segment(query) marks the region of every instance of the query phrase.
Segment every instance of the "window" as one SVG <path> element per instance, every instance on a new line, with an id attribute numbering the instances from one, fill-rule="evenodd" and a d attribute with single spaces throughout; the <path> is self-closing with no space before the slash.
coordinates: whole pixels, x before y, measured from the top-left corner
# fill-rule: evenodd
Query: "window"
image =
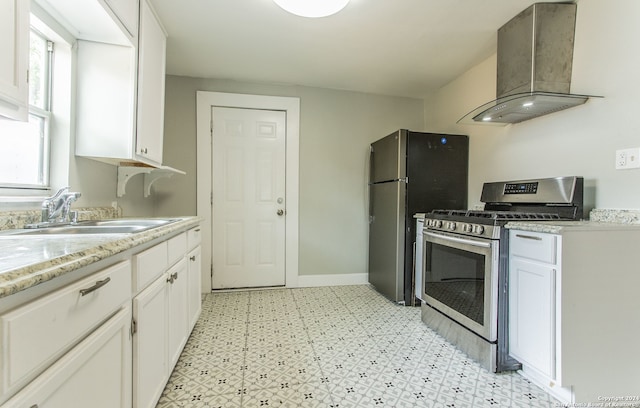
<path id="1" fill-rule="evenodd" d="M 50 134 L 52 83 L 52 66 L 54 43 L 38 32 L 32 29 L 30 37 L 29 74 L 29 122 L 23 122 L 4 120 L 0 120 L 0 177 L 0 188 L 27 189 L 49 189 Z"/>

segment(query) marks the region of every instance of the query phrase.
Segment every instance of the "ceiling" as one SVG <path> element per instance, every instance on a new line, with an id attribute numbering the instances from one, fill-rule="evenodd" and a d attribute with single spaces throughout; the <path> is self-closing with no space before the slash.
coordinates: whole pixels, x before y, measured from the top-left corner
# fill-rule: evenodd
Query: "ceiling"
<path id="1" fill-rule="evenodd" d="M 167 73 L 174 75 L 226 79 L 248 82 L 300 85 L 397 96 L 422 97 L 446 84 L 495 52 L 497 29 L 522 10 L 535 2 L 531 0 L 352 0 L 343 11 L 333 16 L 316 19 L 303 18 L 285 12 L 271 0 L 150 0 L 169 34 L 167 46 Z"/>

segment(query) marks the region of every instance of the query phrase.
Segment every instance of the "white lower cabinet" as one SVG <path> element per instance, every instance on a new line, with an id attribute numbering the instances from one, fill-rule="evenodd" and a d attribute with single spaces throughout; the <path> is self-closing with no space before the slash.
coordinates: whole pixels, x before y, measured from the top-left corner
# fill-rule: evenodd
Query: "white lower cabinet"
<path id="1" fill-rule="evenodd" d="M 0 315 L 0 337 L 2 345 L 2 357 L 0 361 L 0 402 L 5 400 L 32 380 L 84 338 L 98 327 L 125 304 L 129 304 L 131 291 L 131 265 L 129 261 L 124 261 L 92 274 L 87 277 L 8 312 Z"/>
<path id="2" fill-rule="evenodd" d="M 187 256 L 189 261 L 188 266 L 188 309 L 189 331 L 193 329 L 201 312 L 201 248 L 199 245 L 189 252 Z"/>
<path id="3" fill-rule="evenodd" d="M 609 223 L 559 223 L 555 229 L 560 233 L 544 233 L 513 229 L 509 233 L 509 352 L 523 364 L 522 373 L 532 381 L 549 392 L 563 403 L 601 404 L 605 396 L 637 398 L 640 381 L 640 349 L 634 339 L 640 338 L 640 317 L 637 292 L 640 282 L 638 270 L 638 243 L 640 239 L 640 226 Z"/>
<path id="4" fill-rule="evenodd" d="M 544 375 L 550 378 L 555 378 L 555 282 L 556 276 L 554 267 L 529 261 L 518 257 L 512 257 L 510 262 L 509 285 L 509 311 L 510 315 L 509 324 L 509 346 L 510 354 L 521 362 L 534 368 Z"/>
<path id="5" fill-rule="evenodd" d="M 188 267 L 187 260 L 183 258 L 167 272 L 167 277 L 168 285 L 167 289 L 168 319 L 168 351 L 169 369 L 168 376 L 175 365 L 187 340 L 190 330 L 188 318 Z"/>
<path id="6" fill-rule="evenodd" d="M 135 277 L 143 276 L 156 278 L 148 287 L 137 286 L 133 299 L 133 317 L 135 324 L 135 332 L 133 338 L 133 392 L 134 408 L 152 408 L 156 406 L 168 379 L 185 345 L 200 310 L 200 253 L 198 248 L 187 253 L 189 232 L 185 232 L 138 254 L 134 255 Z M 197 282 L 193 277 L 196 272 L 197 267 Z"/>
<path id="7" fill-rule="evenodd" d="M 56 362 L 33 381 L 2 406 L 8 408 L 64 408 L 85 407 L 100 408 L 131 407 L 131 342 L 130 333 L 131 309 L 129 304 Z"/>
<path id="8" fill-rule="evenodd" d="M 562 245 L 560 236 L 551 234 L 511 230 L 509 240 L 509 353 L 523 364 L 523 370 L 540 382 L 559 388 L 559 374 L 557 354 L 557 342 L 559 318 L 557 314 L 560 306 L 557 302 L 557 282 L 561 274 L 559 249 Z"/>
<path id="9" fill-rule="evenodd" d="M 133 299 L 133 313 L 135 324 L 135 333 L 133 339 L 133 375 L 134 407 L 139 408 L 155 407 L 168 378 L 168 343 L 167 339 L 168 323 L 166 316 L 168 307 L 167 302 L 167 293 L 166 276 L 162 275 Z"/>

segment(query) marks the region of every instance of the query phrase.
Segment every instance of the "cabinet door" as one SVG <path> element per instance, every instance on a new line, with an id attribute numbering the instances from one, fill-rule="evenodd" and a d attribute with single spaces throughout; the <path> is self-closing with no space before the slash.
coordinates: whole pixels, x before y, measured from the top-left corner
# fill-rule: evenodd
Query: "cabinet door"
<path id="1" fill-rule="evenodd" d="M 189 327 L 189 332 L 193 329 L 201 311 L 201 247 L 198 246 L 188 254 L 189 265 L 188 266 L 188 305 Z"/>
<path id="2" fill-rule="evenodd" d="M 166 274 L 164 274 L 133 299 L 133 313 L 136 324 L 136 332 L 133 339 L 133 399 L 135 408 L 154 408 L 168 379 L 168 359 L 167 336 L 168 330 L 166 314 L 167 313 Z"/>
<path id="3" fill-rule="evenodd" d="M 551 379 L 555 378 L 555 288 L 556 272 L 553 266 L 532 262 L 513 256 L 510 260 L 509 283 L 509 353 L 524 364 L 536 369 Z"/>
<path id="4" fill-rule="evenodd" d="M 131 310 L 128 305 L 109 320 L 8 401 L 3 407 L 29 407 L 54 408 L 87 407 L 98 408 L 131 407 L 131 345 L 130 334 Z"/>
<path id="5" fill-rule="evenodd" d="M 164 111 L 165 77 L 165 62 L 166 36 L 163 29 L 146 0 L 142 0 L 140 7 L 140 17 L 138 85 L 138 111 L 137 122 L 136 155 L 143 161 L 150 161 L 158 164 L 162 163 Z"/>
<path id="6" fill-rule="evenodd" d="M 27 79 L 29 48 L 29 8 L 30 2 L 26 0 L 0 0 L 0 116 L 26 121 L 28 116 L 28 86 Z"/>
<path id="7" fill-rule="evenodd" d="M 168 315 L 168 338 L 169 374 L 177 361 L 188 337 L 188 306 L 187 302 L 188 290 L 188 266 L 187 262 L 184 258 L 168 271 Z"/>
<path id="8" fill-rule="evenodd" d="M 0 336 L 3 348 L 0 360 L 0 388 L 1 394 L 14 392 L 41 373 L 57 359 L 120 308 L 123 303 L 129 303 L 131 294 L 131 266 L 128 260 L 107 268 L 22 306 L 0 316 Z"/>

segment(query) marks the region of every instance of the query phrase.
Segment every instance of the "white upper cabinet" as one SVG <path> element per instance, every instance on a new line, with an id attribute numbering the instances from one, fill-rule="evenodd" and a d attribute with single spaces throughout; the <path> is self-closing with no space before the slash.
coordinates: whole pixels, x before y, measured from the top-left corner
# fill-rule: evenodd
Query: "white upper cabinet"
<path id="1" fill-rule="evenodd" d="M 142 0 L 140 7 L 140 22 L 138 68 L 138 90 L 137 123 L 136 154 L 157 164 L 162 164 L 165 84 L 166 34 L 149 5 L 147 0 Z"/>
<path id="2" fill-rule="evenodd" d="M 162 166 L 164 111 L 165 68 L 166 34 L 147 0 L 142 0 L 139 4 L 140 9 L 137 42 L 128 46 L 118 44 L 78 40 L 78 72 L 76 144 L 76 154 L 116 165 L 125 165 L 141 163 L 154 167 Z M 109 0 L 113 5 L 128 6 L 131 0 Z"/>
<path id="3" fill-rule="evenodd" d="M 0 0 L 0 116 L 7 118 L 26 121 L 28 116 L 28 64 L 29 42 L 29 0 Z"/>

